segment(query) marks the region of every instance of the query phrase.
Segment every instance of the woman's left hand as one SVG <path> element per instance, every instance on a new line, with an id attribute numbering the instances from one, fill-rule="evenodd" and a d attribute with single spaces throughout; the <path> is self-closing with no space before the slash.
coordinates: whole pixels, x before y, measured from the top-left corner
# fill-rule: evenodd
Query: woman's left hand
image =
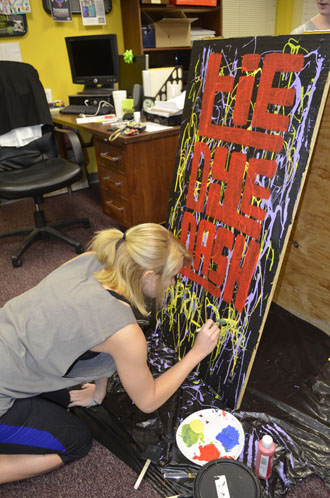
<path id="1" fill-rule="evenodd" d="M 82 388 L 79 390 L 73 390 L 69 392 L 70 396 L 70 403 L 68 407 L 80 406 L 90 408 L 88 407 L 100 405 L 103 399 L 98 399 L 96 393 L 95 394 L 96 389 L 96 385 L 93 383 L 87 383 L 82 385 Z"/>

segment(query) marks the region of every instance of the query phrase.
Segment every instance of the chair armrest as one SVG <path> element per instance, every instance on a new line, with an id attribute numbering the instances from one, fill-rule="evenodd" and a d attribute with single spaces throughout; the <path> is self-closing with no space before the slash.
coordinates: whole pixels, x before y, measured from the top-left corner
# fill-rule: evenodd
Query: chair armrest
<path id="1" fill-rule="evenodd" d="M 64 129 L 56 127 L 55 128 L 56 133 L 60 133 L 65 134 L 68 138 L 70 142 L 72 149 L 74 160 L 74 162 L 82 166 L 84 165 L 84 158 L 81 143 L 78 135 L 73 131 L 69 129 Z"/>

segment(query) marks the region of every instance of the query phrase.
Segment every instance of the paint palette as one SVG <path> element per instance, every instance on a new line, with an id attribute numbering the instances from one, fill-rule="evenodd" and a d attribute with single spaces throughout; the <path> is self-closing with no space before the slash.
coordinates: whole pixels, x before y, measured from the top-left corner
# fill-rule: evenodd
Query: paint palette
<path id="1" fill-rule="evenodd" d="M 212 460 L 220 458 L 228 458 L 237 459 L 241 453 L 244 446 L 244 432 L 241 424 L 231 413 L 218 409 L 206 409 L 195 412 L 184 419 L 178 428 L 176 435 L 176 440 L 178 447 L 185 457 L 194 463 L 201 466 Z"/>

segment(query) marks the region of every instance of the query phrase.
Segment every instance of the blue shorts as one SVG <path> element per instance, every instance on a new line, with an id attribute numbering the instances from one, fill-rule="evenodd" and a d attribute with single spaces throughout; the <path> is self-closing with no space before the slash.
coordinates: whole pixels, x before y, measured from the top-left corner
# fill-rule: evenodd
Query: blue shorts
<path id="1" fill-rule="evenodd" d="M 47 454 L 54 453 L 59 455 L 65 464 L 83 457 L 88 453 L 92 444 L 92 435 L 88 426 L 76 416 L 69 412 L 66 408 L 44 398 L 39 396 L 30 398 L 16 400 L 13 405 L 0 419 L 0 454 Z"/>

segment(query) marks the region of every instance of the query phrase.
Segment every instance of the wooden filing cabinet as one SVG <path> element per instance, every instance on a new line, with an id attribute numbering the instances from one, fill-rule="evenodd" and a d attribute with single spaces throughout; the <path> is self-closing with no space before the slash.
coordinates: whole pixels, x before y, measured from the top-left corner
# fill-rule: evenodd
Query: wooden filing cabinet
<path id="1" fill-rule="evenodd" d="M 52 116 L 54 122 L 58 125 L 85 131 L 92 136 L 96 157 L 103 211 L 113 220 L 124 226 L 130 226 L 141 223 L 148 222 L 160 223 L 166 221 L 174 171 L 180 129 L 179 125 L 155 132 L 144 132 L 135 136 L 120 136 L 114 141 L 109 141 L 110 133 L 105 126 L 98 123 L 76 123 L 76 115 L 56 114 Z"/>
<path id="2" fill-rule="evenodd" d="M 146 222 L 154 222 L 159 223 L 167 220 L 167 213 L 178 142 L 179 128 L 175 127 L 161 132 L 142 133 L 134 137 L 119 137 L 114 142 L 109 142 L 109 135 L 94 135 L 94 143 L 99 177 L 99 181 L 103 210 L 110 218 L 125 226 L 129 226 Z"/>

